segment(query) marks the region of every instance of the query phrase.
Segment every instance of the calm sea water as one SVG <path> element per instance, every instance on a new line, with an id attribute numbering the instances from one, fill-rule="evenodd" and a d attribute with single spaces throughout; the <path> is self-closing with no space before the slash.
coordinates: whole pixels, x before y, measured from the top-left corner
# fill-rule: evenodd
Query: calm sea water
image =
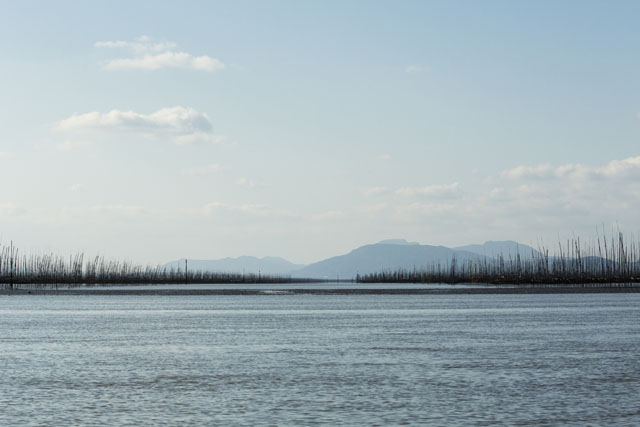
<path id="1" fill-rule="evenodd" d="M 470 425 L 507 424 L 640 425 L 640 294 L 520 295 L 273 295 L 245 296 L 0 296 L 0 425 L 200 425 L 205 424 L 264 425 L 385 425 Z"/>

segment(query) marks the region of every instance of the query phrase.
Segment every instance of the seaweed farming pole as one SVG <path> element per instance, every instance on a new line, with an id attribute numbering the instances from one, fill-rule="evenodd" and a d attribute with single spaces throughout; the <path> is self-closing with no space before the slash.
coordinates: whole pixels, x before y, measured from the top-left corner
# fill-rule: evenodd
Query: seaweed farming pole
<path id="1" fill-rule="evenodd" d="M 13 289 L 13 242 L 11 239 L 10 256 L 10 289 Z"/>
<path id="2" fill-rule="evenodd" d="M 189 283 L 188 282 L 188 261 L 185 257 L 185 284 Z"/>

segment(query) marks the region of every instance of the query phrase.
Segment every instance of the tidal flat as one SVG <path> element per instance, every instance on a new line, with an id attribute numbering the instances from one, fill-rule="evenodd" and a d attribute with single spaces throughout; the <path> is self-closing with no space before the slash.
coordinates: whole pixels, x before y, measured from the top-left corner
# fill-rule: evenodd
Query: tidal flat
<path id="1" fill-rule="evenodd" d="M 310 283 L 306 283 L 228 284 L 168 284 L 164 285 L 150 284 L 126 285 L 48 285 L 50 286 L 22 284 L 13 288 L 0 288 L 0 295 L 56 295 L 60 296 L 83 295 L 124 296 L 233 296 L 306 295 L 477 295 L 499 295 L 503 294 L 522 295 L 531 294 L 628 293 L 640 293 L 640 283 L 611 283 L 607 284 L 597 283 L 572 285 L 560 284 L 536 284 L 532 285 L 512 284 L 499 285 L 476 283 L 472 284 L 422 283 L 364 283 L 344 282 Z"/>

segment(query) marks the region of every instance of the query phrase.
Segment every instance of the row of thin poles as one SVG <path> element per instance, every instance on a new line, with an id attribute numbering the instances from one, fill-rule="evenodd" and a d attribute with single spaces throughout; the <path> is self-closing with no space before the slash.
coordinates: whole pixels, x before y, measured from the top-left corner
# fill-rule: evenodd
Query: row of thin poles
<path id="1" fill-rule="evenodd" d="M 402 268 L 357 276 L 357 282 L 368 282 L 464 283 L 525 284 L 546 285 L 551 286 L 573 284 L 609 284 L 615 286 L 626 283 L 640 282 L 640 241 L 634 238 L 626 239 L 620 231 L 609 239 L 603 233 L 585 245 L 579 237 L 572 237 L 563 243 L 559 242 L 555 253 L 551 254 L 549 249 L 539 244 L 538 249 L 525 253 L 491 256 L 479 256 L 474 259 L 459 260 L 455 258 L 441 262 L 433 262 L 410 269 Z"/>
<path id="2" fill-rule="evenodd" d="M 65 257 L 51 253 L 41 254 L 22 254 L 12 243 L 7 246 L 0 246 L 0 287 L 11 288 L 25 284 L 36 288 L 40 285 L 55 285 L 59 284 L 74 285 L 129 284 L 218 283 L 286 283 L 295 281 L 289 276 L 279 276 L 267 274 L 216 272 L 189 269 L 186 260 L 184 267 L 142 266 L 128 261 L 110 260 L 102 256 L 88 257 L 81 253 Z"/>

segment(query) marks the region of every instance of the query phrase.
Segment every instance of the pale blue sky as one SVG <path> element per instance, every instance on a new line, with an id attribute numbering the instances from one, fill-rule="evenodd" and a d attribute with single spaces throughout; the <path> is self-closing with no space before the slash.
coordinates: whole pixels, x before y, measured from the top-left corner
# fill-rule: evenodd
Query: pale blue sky
<path id="1" fill-rule="evenodd" d="M 279 255 L 296 262 L 310 262 L 386 238 L 405 238 L 427 244 L 458 245 L 493 239 L 513 239 L 528 243 L 579 233 L 590 237 L 598 226 L 618 223 L 625 231 L 638 232 L 636 213 L 640 205 L 640 54 L 640 2 L 441 1 L 361 2 L 147 2 L 0 2 L 0 237 L 28 250 L 83 251 L 156 264 L 180 257 L 209 258 L 243 255 Z"/>

